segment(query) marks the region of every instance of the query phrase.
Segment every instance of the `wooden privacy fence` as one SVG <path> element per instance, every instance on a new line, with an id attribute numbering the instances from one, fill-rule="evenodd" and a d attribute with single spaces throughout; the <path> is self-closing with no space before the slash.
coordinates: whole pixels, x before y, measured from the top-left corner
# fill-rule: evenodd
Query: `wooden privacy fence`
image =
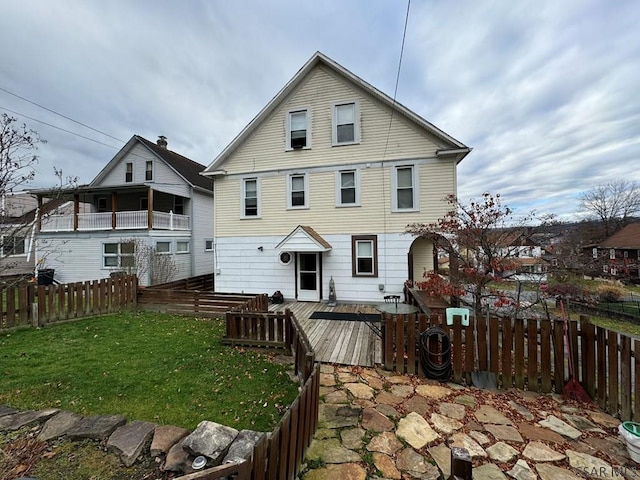
<path id="1" fill-rule="evenodd" d="M 133 276 L 119 276 L 97 280 L 58 285 L 54 284 L 46 286 L 32 284 L 10 287 L 0 290 L 0 298 L 2 306 L 0 313 L 0 330 L 24 326 L 39 326 L 67 320 L 87 317 L 114 312 L 126 308 L 135 308 L 136 302 L 137 278 Z"/>
<path id="2" fill-rule="evenodd" d="M 266 311 L 268 307 L 268 295 L 264 294 L 253 295 L 245 294 L 229 294 L 190 289 L 166 289 L 163 285 L 159 288 L 153 287 L 139 288 L 137 302 L 139 307 L 146 310 L 160 311 L 173 314 L 194 315 L 202 317 L 220 317 L 229 311 L 245 310 L 256 311 Z"/>
<path id="3" fill-rule="evenodd" d="M 318 418 L 320 374 L 319 364 L 315 363 L 315 356 L 307 337 L 293 314 L 288 310 L 282 312 L 267 313 L 243 311 L 239 312 L 227 312 L 226 317 L 227 328 L 223 343 L 280 350 L 295 355 L 295 373 L 299 376 L 302 386 L 299 394 L 272 433 L 263 437 L 256 445 L 252 453 L 246 461 L 238 464 L 221 466 L 181 477 L 180 480 L 217 480 L 229 478 L 231 474 L 242 480 L 293 480 L 299 474 L 306 450 L 309 446 L 317 428 Z"/>
<path id="4" fill-rule="evenodd" d="M 383 320 L 383 362 L 386 369 L 404 373 L 424 374 L 421 363 L 424 348 L 420 333 L 432 326 L 440 326 L 450 338 L 452 377 L 453 382 L 471 384 L 471 374 L 474 370 L 494 372 L 502 389 L 515 388 L 545 393 L 552 392 L 561 393 L 569 378 L 568 355 L 571 355 L 575 377 L 591 397 L 604 410 L 622 420 L 640 421 L 640 396 L 637 391 L 640 380 L 640 338 L 619 333 L 591 324 L 587 316 L 581 316 L 579 321 L 571 320 L 568 325 L 570 352 L 566 347 L 562 320 L 535 319 L 483 318 L 475 319 L 471 316 L 469 326 L 463 327 L 458 317 L 453 326 L 447 326 L 442 316 L 428 316 L 424 314 L 385 316 Z"/>

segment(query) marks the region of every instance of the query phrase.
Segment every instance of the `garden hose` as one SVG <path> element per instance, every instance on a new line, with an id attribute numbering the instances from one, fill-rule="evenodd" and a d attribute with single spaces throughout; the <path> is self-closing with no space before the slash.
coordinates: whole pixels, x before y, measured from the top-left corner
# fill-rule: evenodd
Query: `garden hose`
<path id="1" fill-rule="evenodd" d="M 420 337 L 421 347 L 421 364 L 426 377 L 430 379 L 442 381 L 449 381 L 451 374 L 451 345 L 450 340 L 447 334 L 441 327 L 433 326 L 421 333 Z M 433 352 L 429 348 L 430 339 L 437 338 L 438 343 L 442 345 L 442 350 Z"/>

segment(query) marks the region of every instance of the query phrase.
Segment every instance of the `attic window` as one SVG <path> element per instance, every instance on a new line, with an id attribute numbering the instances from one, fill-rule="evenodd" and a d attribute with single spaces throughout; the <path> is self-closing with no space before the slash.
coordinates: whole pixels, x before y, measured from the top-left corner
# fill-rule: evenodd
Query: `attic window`
<path id="1" fill-rule="evenodd" d="M 308 117 L 309 118 L 307 109 L 288 112 L 287 122 L 287 149 L 301 149 L 310 147 L 310 137 Z"/>
<path id="2" fill-rule="evenodd" d="M 146 161 L 145 172 L 145 181 L 149 181 L 153 180 L 153 162 L 151 161 Z"/>
<path id="3" fill-rule="evenodd" d="M 356 102 L 352 103 L 338 104 L 334 105 L 333 118 L 333 131 L 332 140 L 334 146 L 351 144 L 359 142 L 358 110 Z"/>
<path id="4" fill-rule="evenodd" d="M 133 182 L 133 163 L 128 162 L 130 163 L 126 163 L 126 167 L 125 180 L 126 183 L 130 183 Z"/>

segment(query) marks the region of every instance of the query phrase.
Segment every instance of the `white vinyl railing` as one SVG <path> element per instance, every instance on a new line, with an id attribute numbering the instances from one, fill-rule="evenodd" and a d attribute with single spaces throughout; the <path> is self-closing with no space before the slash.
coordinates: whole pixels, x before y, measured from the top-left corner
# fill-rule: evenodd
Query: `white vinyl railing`
<path id="1" fill-rule="evenodd" d="M 78 231 L 96 231 L 112 229 L 112 212 L 102 212 L 98 213 L 78 213 Z M 148 210 L 128 211 L 116 212 L 115 228 L 119 230 L 148 229 Z M 190 230 L 190 220 L 189 216 L 163 212 L 153 212 L 153 229 L 166 230 Z M 50 215 L 42 219 L 41 232 L 62 232 L 73 231 L 74 215 Z"/>

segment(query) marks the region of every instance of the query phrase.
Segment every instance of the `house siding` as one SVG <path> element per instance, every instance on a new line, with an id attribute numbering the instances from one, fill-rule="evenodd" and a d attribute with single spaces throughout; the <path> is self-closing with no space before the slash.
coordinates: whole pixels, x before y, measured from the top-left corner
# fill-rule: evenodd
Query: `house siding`
<path id="1" fill-rule="evenodd" d="M 333 276 L 339 301 L 354 302 L 383 302 L 383 295 L 391 293 L 400 294 L 407 276 L 407 253 L 413 238 L 407 235 L 391 234 L 378 234 L 378 269 L 379 273 L 377 277 L 352 277 L 351 254 L 352 242 L 351 235 L 322 235 L 332 246 L 332 251 L 322 253 L 322 299 L 328 299 L 329 281 Z M 283 266 L 278 260 L 279 253 L 274 247 L 283 239 L 278 236 L 259 236 L 253 237 L 237 236 L 219 239 L 217 245 L 219 250 L 218 263 L 215 279 L 217 292 L 270 293 L 280 290 L 286 298 L 295 299 L 295 261 Z M 383 291 L 379 291 L 379 285 L 385 286 Z M 262 251 L 257 248 L 263 246 Z"/>
<path id="2" fill-rule="evenodd" d="M 210 251 L 205 251 L 205 239 L 213 239 L 213 226 L 212 222 L 213 214 L 213 204 L 212 195 L 207 195 L 194 190 L 191 200 L 191 207 L 192 229 L 193 233 L 191 245 L 191 256 L 194 262 L 193 269 L 193 275 L 195 276 L 213 273 L 215 260 L 214 252 Z"/>
<path id="3" fill-rule="evenodd" d="M 150 183 L 167 184 L 181 184 L 185 182 L 181 177 L 140 143 L 136 143 L 133 147 L 105 176 L 99 184 L 102 186 L 120 186 L 125 185 L 126 163 L 133 163 L 133 175 L 132 184 Z M 153 180 L 149 182 L 145 180 L 146 161 L 153 161 Z"/>
<path id="4" fill-rule="evenodd" d="M 311 72 L 309 76 L 233 154 L 223 165 L 228 173 L 258 172 L 275 168 L 287 170 L 301 166 L 342 165 L 362 162 L 397 159 L 434 157 L 437 149 L 443 147 L 440 141 L 398 113 L 394 113 L 390 128 L 391 109 L 381 103 L 345 79 L 336 75 L 323 67 L 318 67 Z M 335 101 L 355 101 L 359 103 L 360 131 L 360 144 L 332 146 L 332 108 Z M 286 123 L 286 114 L 289 110 L 308 106 L 311 110 L 311 149 L 285 151 Z"/>
<path id="5" fill-rule="evenodd" d="M 430 159 L 417 161 L 419 190 L 419 211 L 407 212 L 391 212 L 391 173 L 393 167 L 376 165 L 361 167 L 361 206 L 351 207 L 336 207 L 335 194 L 336 173 L 344 167 L 309 172 L 308 176 L 309 186 L 309 209 L 287 209 L 287 177 L 289 173 L 306 171 L 302 168 L 259 177 L 261 212 L 260 218 L 240 219 L 242 177 L 216 178 L 215 212 L 216 216 L 216 235 L 220 237 L 235 236 L 241 229 L 246 236 L 272 234 L 287 235 L 298 225 L 309 225 L 322 234 L 348 233 L 353 234 L 368 233 L 373 230 L 385 232 L 403 232 L 407 224 L 415 222 L 429 223 L 444 215 L 450 206 L 444 200 L 445 196 L 455 192 L 455 168 L 452 162 Z"/>

